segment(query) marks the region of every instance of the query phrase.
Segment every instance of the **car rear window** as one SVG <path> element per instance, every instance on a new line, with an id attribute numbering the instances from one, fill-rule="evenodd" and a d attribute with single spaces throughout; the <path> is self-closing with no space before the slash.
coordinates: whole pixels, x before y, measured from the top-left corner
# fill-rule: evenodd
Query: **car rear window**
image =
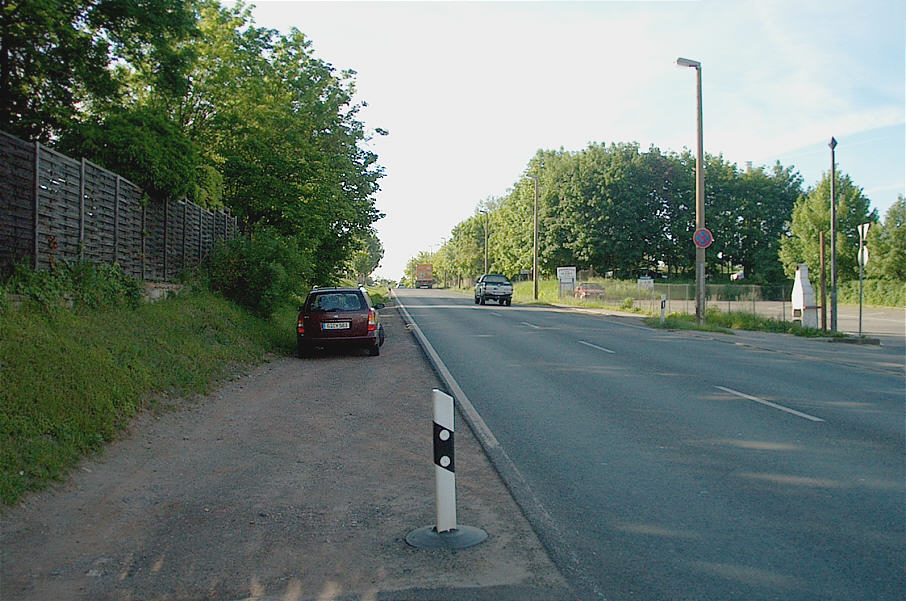
<path id="1" fill-rule="evenodd" d="M 510 281 L 504 276 L 496 275 L 489 275 L 485 277 L 485 282 L 492 283 L 507 283 Z"/>
<path id="2" fill-rule="evenodd" d="M 354 292 L 338 292 L 334 293 L 326 293 L 315 296 L 311 301 L 310 308 L 317 311 L 351 311 L 362 310 L 366 308 L 364 301 L 360 295 Z"/>

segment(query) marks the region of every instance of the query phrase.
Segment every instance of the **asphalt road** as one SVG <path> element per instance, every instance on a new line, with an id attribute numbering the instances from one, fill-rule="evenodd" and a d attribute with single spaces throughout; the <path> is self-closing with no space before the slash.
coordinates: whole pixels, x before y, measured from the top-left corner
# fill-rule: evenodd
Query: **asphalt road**
<path id="1" fill-rule="evenodd" d="M 396 290 L 399 297 L 516 469 L 524 495 L 538 502 L 533 523 L 561 566 L 584 595 L 610 599 L 753 599 L 814 600 L 902 599 L 906 586 L 903 352 L 898 346 L 856 346 L 762 334 L 729 335 L 651 330 L 635 319 L 539 307 L 476 306 L 469 297 L 437 291 Z"/>

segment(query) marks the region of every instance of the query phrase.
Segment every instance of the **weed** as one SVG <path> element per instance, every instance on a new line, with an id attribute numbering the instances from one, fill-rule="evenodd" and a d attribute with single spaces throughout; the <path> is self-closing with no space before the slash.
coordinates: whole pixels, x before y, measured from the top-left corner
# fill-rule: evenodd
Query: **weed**
<path id="1" fill-rule="evenodd" d="M 236 365 L 259 362 L 268 351 L 289 352 L 294 348 L 294 311 L 288 306 L 277 309 L 272 320 L 264 320 L 216 295 L 198 290 L 156 303 L 142 304 L 134 309 L 123 305 L 91 310 L 34 303 L 4 310 L 0 317 L 0 496 L 5 504 L 13 504 L 27 491 L 41 488 L 50 480 L 59 480 L 81 456 L 97 451 L 154 398 L 208 393 L 215 382 Z"/>

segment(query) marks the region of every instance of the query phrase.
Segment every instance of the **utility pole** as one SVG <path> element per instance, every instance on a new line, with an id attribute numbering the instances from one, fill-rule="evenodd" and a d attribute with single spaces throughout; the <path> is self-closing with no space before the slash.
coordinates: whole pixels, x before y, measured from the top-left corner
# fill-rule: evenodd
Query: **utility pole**
<path id="1" fill-rule="evenodd" d="M 489 219 L 489 215 L 488 211 L 479 209 L 479 213 L 483 214 L 485 215 L 484 242 L 484 274 L 488 274 L 488 245 Z"/>
<path id="2" fill-rule="evenodd" d="M 835 171 L 835 148 L 838 142 L 832 137 L 829 144 L 831 151 L 831 194 L 830 198 L 831 216 L 831 314 L 831 319 L 830 328 L 832 332 L 837 332 L 837 287 L 836 232 L 836 217 L 835 186 L 836 182 Z"/>
<path id="3" fill-rule="evenodd" d="M 682 67 L 694 68 L 696 72 L 697 137 L 696 158 L 696 232 L 705 231 L 704 181 L 703 142 L 702 87 L 701 62 L 678 57 L 676 64 Z M 696 244 L 695 270 L 696 274 L 696 320 L 699 325 L 703 323 L 706 311 L 705 300 L 706 286 L 705 261 L 706 257 L 704 244 Z"/>
<path id="4" fill-rule="evenodd" d="M 538 176 L 533 174 L 528 174 L 527 177 L 534 179 L 534 206 L 533 213 L 534 217 L 533 256 L 533 299 L 538 300 L 539 295 L 538 272 Z"/>

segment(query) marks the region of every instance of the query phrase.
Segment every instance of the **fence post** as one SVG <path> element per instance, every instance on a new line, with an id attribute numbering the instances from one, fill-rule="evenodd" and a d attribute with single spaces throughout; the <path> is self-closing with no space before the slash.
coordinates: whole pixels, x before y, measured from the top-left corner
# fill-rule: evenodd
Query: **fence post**
<path id="1" fill-rule="evenodd" d="M 141 277 L 142 281 L 145 281 L 145 265 L 147 257 L 146 254 L 146 207 L 144 201 L 142 201 L 141 206 L 141 273 Z"/>
<path id="2" fill-rule="evenodd" d="M 202 261 L 203 253 L 203 225 L 204 215 L 203 210 L 200 206 L 196 205 L 198 212 L 198 264 L 200 265 Z"/>
<path id="3" fill-rule="evenodd" d="M 183 207 L 182 224 L 182 269 L 185 270 L 186 266 L 186 232 L 188 224 L 187 219 L 187 202 L 184 201 Z"/>
<path id="4" fill-rule="evenodd" d="M 163 236 L 163 279 L 165 282 L 169 281 L 168 276 L 168 214 L 169 202 L 164 201 L 164 213 Z"/>
<path id="5" fill-rule="evenodd" d="M 118 262 L 119 228 L 119 215 L 120 193 L 121 177 L 117 174 L 115 186 L 114 211 L 114 239 L 113 260 L 114 264 Z"/>
<path id="6" fill-rule="evenodd" d="M 85 193 L 86 163 L 86 159 L 82 157 L 80 168 L 79 202 L 79 260 L 84 261 L 85 233 L 85 221 L 84 217 Z"/>
<path id="7" fill-rule="evenodd" d="M 33 256 L 33 267 L 36 272 L 39 267 L 39 244 L 38 240 L 39 232 L 39 200 L 40 178 L 39 174 L 40 164 L 40 141 L 34 141 L 34 166 L 33 189 L 33 238 L 32 242 Z"/>

